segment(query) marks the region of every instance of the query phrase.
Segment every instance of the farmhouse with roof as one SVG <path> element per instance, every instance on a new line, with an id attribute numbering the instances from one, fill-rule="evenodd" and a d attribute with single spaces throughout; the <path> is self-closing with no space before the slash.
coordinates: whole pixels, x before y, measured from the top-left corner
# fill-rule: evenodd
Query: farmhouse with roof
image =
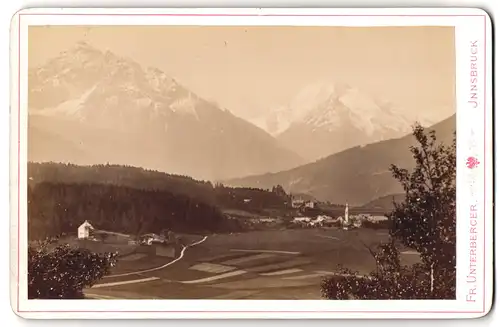
<path id="1" fill-rule="evenodd" d="M 78 238 L 81 239 L 88 239 L 90 235 L 90 231 L 95 229 L 94 228 L 86 219 L 78 228 Z"/>

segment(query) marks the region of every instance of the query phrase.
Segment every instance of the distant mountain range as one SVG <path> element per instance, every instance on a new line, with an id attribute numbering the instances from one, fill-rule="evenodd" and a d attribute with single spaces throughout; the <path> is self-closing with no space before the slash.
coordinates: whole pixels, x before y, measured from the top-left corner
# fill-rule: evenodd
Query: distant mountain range
<path id="1" fill-rule="evenodd" d="M 32 162 L 59 162 L 79 165 L 110 164 L 141 167 L 179 175 L 186 175 L 200 180 L 223 181 L 227 185 L 270 189 L 280 183 L 287 191 L 337 203 L 348 201 L 354 205 L 361 205 L 380 197 L 400 193 L 399 184 L 388 173 L 389 165 L 411 166 L 412 160 L 408 148 L 414 140 L 409 134 L 416 115 L 405 114 L 389 103 L 377 99 L 352 86 L 336 83 L 312 85 L 301 92 L 287 105 L 270 111 L 265 117 L 249 122 L 238 117 L 213 102 L 205 100 L 158 69 L 141 67 L 138 63 L 110 52 L 103 52 L 85 43 L 79 43 L 72 48 L 29 72 L 28 160 Z M 456 118 L 452 117 L 434 126 L 443 138 L 451 138 Z M 425 127 L 432 121 L 418 118 Z"/>
<path id="2" fill-rule="evenodd" d="M 283 146 L 274 138 L 263 130 L 208 101 L 201 98 L 158 69 L 142 67 L 133 61 L 108 52 L 103 52 L 85 43 L 80 43 L 43 65 L 29 71 L 29 99 L 28 160 L 37 162 L 52 161 L 87 165 L 104 163 L 132 165 L 211 180 L 280 171 L 306 163 L 299 155 Z"/>
<path id="3" fill-rule="evenodd" d="M 262 188 L 266 189 L 278 184 L 283 186 L 287 192 L 309 194 L 322 201 L 329 201 L 333 203 L 345 203 L 346 201 L 355 206 L 366 204 L 371 201 L 389 195 L 402 193 L 401 185 L 392 176 L 389 170 L 391 164 L 410 169 L 414 168 L 414 161 L 408 147 L 415 144 L 414 136 L 410 134 L 403 137 L 383 141 L 363 146 L 358 146 L 296 168 L 280 172 L 227 180 L 222 183 L 228 185 Z M 450 144 L 452 140 L 456 124 L 454 115 L 447 119 L 428 128 L 435 130 L 438 141 Z"/>
<path id="4" fill-rule="evenodd" d="M 294 97 L 288 105 L 271 109 L 268 114 L 252 121 L 257 125 L 266 130 L 273 135 L 285 146 L 310 161 L 316 160 L 352 147 L 403 136 L 411 131 L 411 126 L 417 121 L 427 127 L 440 120 L 430 120 L 407 110 L 402 110 L 391 103 L 380 100 L 369 94 L 349 85 L 338 83 L 318 83 L 307 86 Z"/>

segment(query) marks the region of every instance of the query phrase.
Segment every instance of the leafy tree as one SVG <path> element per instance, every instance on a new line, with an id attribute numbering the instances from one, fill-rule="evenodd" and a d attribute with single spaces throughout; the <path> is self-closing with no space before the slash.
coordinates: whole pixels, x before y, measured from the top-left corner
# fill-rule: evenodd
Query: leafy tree
<path id="1" fill-rule="evenodd" d="M 431 285 L 431 293 L 442 288 L 455 287 L 455 278 L 447 278 L 438 285 L 434 284 L 437 277 L 445 271 L 454 272 L 456 261 L 456 138 L 454 138 L 451 146 L 446 146 L 442 143 L 437 144 L 434 130 L 426 134 L 422 126 L 416 126 L 413 133 L 419 144 L 419 147 L 412 147 L 411 150 L 417 166 L 411 173 L 407 170 L 392 165 L 391 170 L 395 178 L 399 180 L 403 187 L 406 195 L 405 200 L 401 203 L 394 203 L 394 210 L 390 213 L 389 218 L 392 222 L 391 235 L 400 240 L 407 246 L 414 249 L 420 253 L 423 262 L 429 270 Z"/>
<path id="2" fill-rule="evenodd" d="M 400 203 L 393 202 L 394 208 L 389 215 L 391 237 L 389 242 L 380 244 L 375 250 L 368 248 L 376 263 L 376 269 L 366 277 L 341 267 L 338 275 L 323 280 L 321 287 L 323 297 L 330 299 L 455 299 L 456 227 L 455 201 L 456 179 L 456 138 L 449 147 L 437 142 L 434 130 L 426 134 L 422 126 L 416 125 L 412 131 L 418 145 L 409 148 L 415 160 L 415 168 L 411 171 L 391 165 L 390 169 L 393 175 L 401 184 L 405 192 L 405 200 Z M 398 242 L 420 253 L 421 262 L 412 266 L 401 265 Z"/>
<path id="3" fill-rule="evenodd" d="M 28 299 L 76 299 L 83 298 L 83 288 L 92 286 L 100 279 L 104 276 L 109 273 L 110 269 L 116 262 L 116 254 L 108 253 L 100 254 L 92 252 L 86 249 L 72 247 L 68 245 L 56 245 L 49 241 L 30 243 L 28 250 Z"/>
<path id="4" fill-rule="evenodd" d="M 281 197 L 286 198 L 288 197 L 287 193 L 281 185 L 275 185 L 277 186 L 273 186 L 272 191 L 274 193 Z"/>

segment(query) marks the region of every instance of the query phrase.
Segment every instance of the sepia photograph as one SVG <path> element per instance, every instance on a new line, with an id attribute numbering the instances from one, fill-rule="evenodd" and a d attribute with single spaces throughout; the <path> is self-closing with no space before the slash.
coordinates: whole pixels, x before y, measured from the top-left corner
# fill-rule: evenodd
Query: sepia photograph
<path id="1" fill-rule="evenodd" d="M 84 9 L 27 9 L 15 14 L 11 22 L 10 185 L 10 295 L 13 312 L 26 319 L 379 319 L 479 318 L 489 314 L 493 297 L 493 185 L 491 20 L 482 9 L 282 9 Z"/>
<path id="2" fill-rule="evenodd" d="M 388 300 L 456 299 L 456 74 L 455 29 L 451 26 L 403 26 L 373 27 L 307 26 L 29 26 L 28 31 L 27 205 L 28 249 L 27 259 L 28 299 L 102 299 Z"/>

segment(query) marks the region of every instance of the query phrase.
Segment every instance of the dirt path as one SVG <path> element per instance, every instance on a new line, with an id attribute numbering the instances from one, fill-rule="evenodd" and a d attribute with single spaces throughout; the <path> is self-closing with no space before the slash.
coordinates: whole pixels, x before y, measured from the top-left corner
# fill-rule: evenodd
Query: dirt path
<path id="1" fill-rule="evenodd" d="M 186 250 L 191 247 L 195 246 L 204 242 L 207 238 L 207 235 L 199 241 L 195 242 L 183 247 L 179 256 L 175 259 L 161 266 L 148 269 L 121 274 L 109 275 L 103 277 L 105 278 L 120 277 L 137 275 L 139 274 L 151 272 L 163 269 L 177 262 L 183 258 Z M 144 279 L 131 280 L 108 283 L 97 284 L 92 287 L 95 288 L 99 288 L 111 286 L 115 286 L 127 284 L 138 283 L 159 279 L 157 278 L 150 278 L 146 280 Z"/>

